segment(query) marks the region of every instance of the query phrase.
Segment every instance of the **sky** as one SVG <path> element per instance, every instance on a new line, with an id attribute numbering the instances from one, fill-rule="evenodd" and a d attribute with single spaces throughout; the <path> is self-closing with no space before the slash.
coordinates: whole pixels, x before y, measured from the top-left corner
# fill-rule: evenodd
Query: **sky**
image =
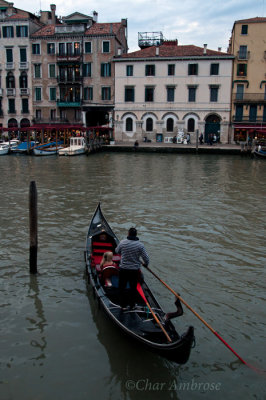
<path id="1" fill-rule="evenodd" d="M 38 0 L 35 2 L 31 0 L 13 0 L 15 7 L 37 14 L 41 10 L 45 11 L 50 10 L 50 4 L 56 4 L 56 12 L 57 16 L 65 16 L 77 11 L 92 16 L 93 11 L 98 12 L 98 22 L 118 22 L 125 17 L 128 22 L 128 40 L 129 52 L 138 50 L 138 32 L 162 32 L 164 38 L 168 40 L 177 39 L 179 45 L 187 45 L 191 44 L 202 47 L 206 43 L 209 49 L 216 50 L 221 47 L 226 53 L 233 25 L 236 20 L 266 16 L 266 0 L 133 0 L 86 0 L 88 1 L 80 0 Z"/>

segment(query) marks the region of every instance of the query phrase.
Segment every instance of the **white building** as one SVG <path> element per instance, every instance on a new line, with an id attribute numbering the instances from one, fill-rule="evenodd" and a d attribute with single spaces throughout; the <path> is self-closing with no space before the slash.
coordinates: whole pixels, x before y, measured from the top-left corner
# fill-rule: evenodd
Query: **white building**
<path id="1" fill-rule="evenodd" d="M 207 49 L 207 44 L 202 48 L 191 45 L 185 46 L 179 46 L 177 41 L 163 41 L 161 45 L 144 48 L 138 51 L 122 55 L 115 58 L 115 113 L 114 118 L 115 140 L 120 141 L 132 141 L 139 140 L 164 141 L 166 137 L 173 137 L 179 132 L 190 133 L 191 142 L 195 142 L 197 132 L 203 135 L 206 142 L 208 141 L 210 134 L 215 134 L 221 143 L 226 143 L 230 141 L 230 134 L 229 130 L 232 69 L 233 55 Z"/>

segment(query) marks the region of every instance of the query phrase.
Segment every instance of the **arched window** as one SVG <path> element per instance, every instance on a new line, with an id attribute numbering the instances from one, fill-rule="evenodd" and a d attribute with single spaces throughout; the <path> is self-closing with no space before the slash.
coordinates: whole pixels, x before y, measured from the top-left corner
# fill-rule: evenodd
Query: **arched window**
<path id="1" fill-rule="evenodd" d="M 167 132 L 173 132 L 174 128 L 174 122 L 173 118 L 168 118 L 167 121 L 166 126 Z"/>
<path id="2" fill-rule="evenodd" d="M 146 123 L 146 131 L 149 132 L 153 131 L 153 119 L 151 118 L 147 118 Z"/>
<path id="3" fill-rule="evenodd" d="M 195 120 L 192 118 L 191 117 L 188 121 L 188 126 L 187 128 L 188 132 L 194 132 L 195 130 Z"/>
<path id="4" fill-rule="evenodd" d="M 12 118 L 10 120 L 9 118 L 8 124 L 8 128 L 18 127 L 18 124 L 16 119 Z"/>
<path id="5" fill-rule="evenodd" d="M 20 87 L 21 88 L 27 88 L 28 86 L 27 76 L 26 72 L 22 72 L 19 79 Z"/>
<path id="6" fill-rule="evenodd" d="M 126 131 L 133 131 L 133 119 L 130 117 L 129 116 L 126 120 Z"/>
<path id="7" fill-rule="evenodd" d="M 12 72 L 9 72 L 6 78 L 6 88 L 15 88 L 15 80 L 14 76 Z"/>

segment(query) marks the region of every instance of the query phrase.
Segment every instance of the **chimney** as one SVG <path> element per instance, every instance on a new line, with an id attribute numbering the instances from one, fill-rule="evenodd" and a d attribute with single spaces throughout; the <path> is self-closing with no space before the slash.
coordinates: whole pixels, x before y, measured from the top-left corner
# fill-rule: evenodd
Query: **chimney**
<path id="1" fill-rule="evenodd" d="M 120 48 L 118 48 L 118 56 L 121 56 L 122 52 L 122 49 Z"/>
<path id="2" fill-rule="evenodd" d="M 207 53 L 207 44 L 204 44 L 203 54 L 206 55 Z"/>
<path id="3" fill-rule="evenodd" d="M 218 47 L 218 51 L 221 52 L 222 50 L 222 48 L 220 47 Z"/>
<path id="4" fill-rule="evenodd" d="M 93 20 L 94 22 L 98 22 L 98 13 L 95 11 L 93 11 Z"/>
<path id="5" fill-rule="evenodd" d="M 159 56 L 160 51 L 159 50 L 159 46 L 156 46 L 156 56 Z"/>
<path id="6" fill-rule="evenodd" d="M 56 15 L 55 17 L 56 6 L 55 4 L 51 4 L 50 6 L 51 12 L 51 24 L 54 25 L 56 24 Z"/>

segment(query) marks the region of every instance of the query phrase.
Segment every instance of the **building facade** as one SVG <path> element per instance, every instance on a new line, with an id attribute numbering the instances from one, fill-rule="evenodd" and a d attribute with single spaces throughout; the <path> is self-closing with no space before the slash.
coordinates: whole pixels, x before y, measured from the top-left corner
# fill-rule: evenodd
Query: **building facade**
<path id="1" fill-rule="evenodd" d="M 98 15 L 95 11 L 91 17 L 77 12 L 65 17 L 58 19 L 56 15 L 56 6 L 52 4 L 49 11 L 41 11 L 39 17 L 15 8 L 12 3 L 8 3 L 0 0 L 0 9 L 2 13 L 0 22 L 1 30 L 1 45 L 0 49 L 1 59 L 7 62 L 2 62 L 0 99 L 1 97 L 0 122 L 2 126 L 43 126 L 47 124 L 74 124 L 87 127 L 105 125 L 111 125 L 114 105 L 114 73 L 113 56 L 127 52 L 127 20 L 123 19 L 117 23 L 98 23 Z"/>
<path id="2" fill-rule="evenodd" d="M 230 41 L 228 51 L 236 57 L 233 66 L 232 95 L 232 122 L 234 141 L 247 141 L 250 139 L 266 136 L 266 47 L 265 43 L 266 31 L 266 18 L 254 18 L 236 21 L 234 24 Z"/>
<path id="3" fill-rule="evenodd" d="M 203 134 L 205 142 L 208 142 L 210 135 L 215 135 L 220 142 L 227 144 L 230 140 L 230 113 L 232 68 L 233 56 L 219 51 L 208 50 L 206 45 L 202 48 L 194 46 L 179 46 L 177 41 L 162 41 L 159 45 L 147 47 L 135 52 L 115 57 L 115 139 L 125 141 L 145 140 L 158 141 L 164 141 L 168 137 L 172 137 L 181 131 L 190 134 L 191 142 L 195 142 L 197 134 Z"/>

